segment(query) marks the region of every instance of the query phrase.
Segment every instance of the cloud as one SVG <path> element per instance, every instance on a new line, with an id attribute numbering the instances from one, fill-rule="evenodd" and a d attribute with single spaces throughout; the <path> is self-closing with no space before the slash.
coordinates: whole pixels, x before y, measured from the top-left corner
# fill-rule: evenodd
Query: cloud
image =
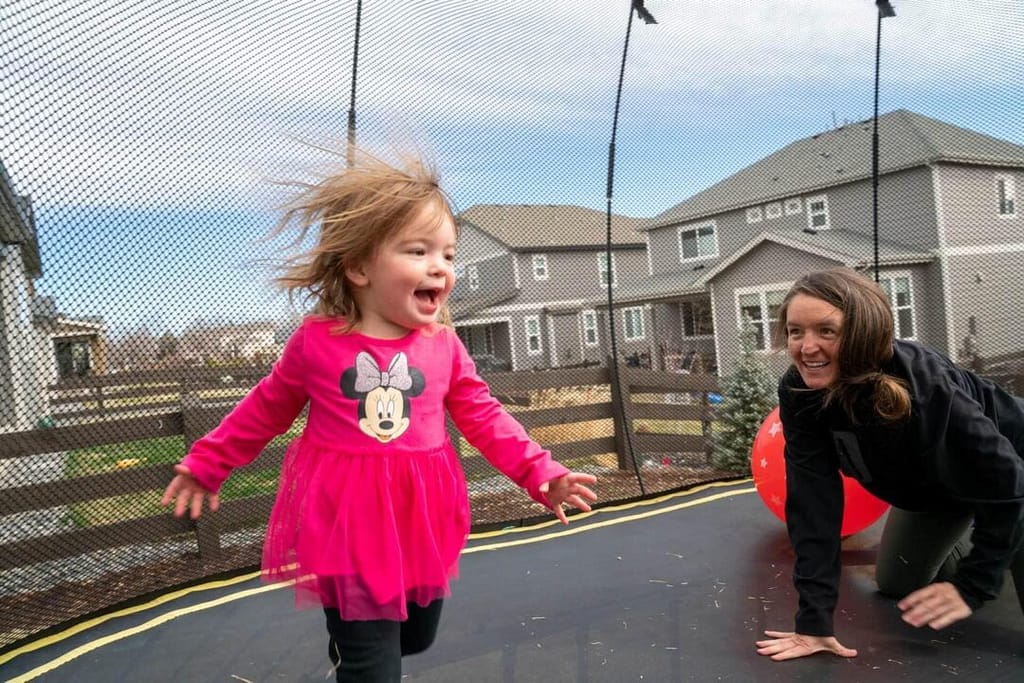
<path id="1" fill-rule="evenodd" d="M 262 180 L 300 172 L 310 152 L 301 141 L 343 140 L 350 96 L 355 3 L 314 0 L 184 4 L 150 0 L 50 0 L 46 2 L 10 2 L 10 21 L 0 30 L 13 58 L 0 68 L 0 84 L 8 101 L 0 152 L 16 180 L 44 201 L 60 203 L 240 203 L 269 193 Z M 459 147 L 459 131 L 490 131 L 491 157 L 499 159 L 551 134 L 600 139 L 608 135 L 629 5 L 627 1 L 529 0 L 506 2 L 404 0 L 363 5 L 357 99 L 361 140 L 380 139 L 402 128 L 422 130 L 447 149 Z M 830 91 L 858 90 L 866 103 L 873 71 L 875 10 L 870 0 L 719 0 L 715 2 L 651 1 L 648 6 L 660 22 L 649 26 L 633 20 L 623 113 L 648 112 L 681 130 L 699 116 L 717 130 L 761 125 L 766 115 L 783 111 L 795 119 L 812 107 L 822 121 Z M 899 16 L 883 23 L 884 76 L 888 93 L 963 83 L 977 89 L 1010 84 L 1024 66 L 1024 6 L 1016 0 L 916 2 L 896 2 Z"/>

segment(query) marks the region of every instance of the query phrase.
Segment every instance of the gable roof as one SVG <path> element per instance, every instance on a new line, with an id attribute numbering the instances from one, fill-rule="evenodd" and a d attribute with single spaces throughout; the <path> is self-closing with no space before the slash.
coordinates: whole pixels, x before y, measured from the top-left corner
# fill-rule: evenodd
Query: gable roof
<path id="1" fill-rule="evenodd" d="M 646 223 L 640 230 L 647 230 L 692 220 L 756 204 L 819 191 L 829 187 L 871 177 L 873 119 L 866 119 L 796 141 L 668 209 Z M 906 110 L 901 109 L 878 117 L 879 172 L 883 174 L 941 161 L 995 166 L 1024 167 L 1024 146 L 956 126 Z"/>
<path id="2" fill-rule="evenodd" d="M 607 234 L 607 213 L 578 206 L 564 205 L 481 204 L 473 206 L 459 214 L 459 219 L 468 222 L 497 239 L 513 251 L 576 249 L 588 249 L 606 245 Z M 646 242 L 638 230 L 643 220 L 612 214 L 612 244 L 619 247 L 642 247 Z"/>
<path id="3" fill-rule="evenodd" d="M 449 298 L 448 303 L 449 312 L 453 321 L 460 321 L 478 312 L 488 308 L 513 299 L 519 293 L 513 288 L 486 295 L 469 297 Z"/>
<path id="4" fill-rule="evenodd" d="M 623 305 L 649 303 L 662 299 L 678 299 L 690 295 L 707 293 L 701 277 L 716 261 L 705 261 L 695 268 L 667 273 L 662 273 L 645 277 L 639 281 L 616 287 L 613 291 L 613 303 L 616 307 Z M 587 301 L 589 307 L 601 309 L 608 307 L 607 295 Z"/>
<path id="5" fill-rule="evenodd" d="M 804 229 L 765 231 L 711 268 L 701 272 L 695 284 L 703 286 L 716 276 L 729 268 L 763 243 L 770 242 L 830 259 L 855 269 L 874 266 L 874 243 L 871 236 L 851 230 L 835 229 L 812 231 Z M 879 265 L 886 266 L 907 265 L 934 261 L 935 255 L 911 246 L 888 240 L 879 240 Z"/>

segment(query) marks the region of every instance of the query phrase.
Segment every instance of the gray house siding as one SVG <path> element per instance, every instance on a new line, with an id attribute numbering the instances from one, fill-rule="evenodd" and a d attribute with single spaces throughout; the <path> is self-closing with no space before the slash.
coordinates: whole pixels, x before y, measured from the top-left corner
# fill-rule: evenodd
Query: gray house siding
<path id="1" fill-rule="evenodd" d="M 768 242 L 758 245 L 731 267 L 718 274 L 713 283 L 713 297 L 716 328 L 718 367 L 724 369 L 731 367 L 741 356 L 740 322 L 737 299 L 737 290 L 764 289 L 769 285 L 776 285 L 785 290 L 799 275 L 809 271 L 833 267 L 840 264 L 832 260 Z M 781 374 L 789 364 L 785 354 L 772 351 L 762 351 L 762 355 L 767 359 L 774 372 Z"/>
<path id="2" fill-rule="evenodd" d="M 1013 177 L 1018 195 L 1024 194 L 1024 171 L 1012 169 L 944 164 L 936 167 L 941 197 L 940 206 L 944 229 L 944 248 L 951 249 L 998 244 L 1002 247 L 1023 243 L 1024 221 L 1021 217 L 1021 202 L 1017 201 L 1017 209 L 1014 217 L 999 217 L 998 212 L 995 184 L 996 175 Z"/>
<path id="3" fill-rule="evenodd" d="M 482 260 L 507 252 L 508 248 L 498 240 L 471 224 L 461 223 L 459 227 L 458 246 L 458 256 L 466 255 L 470 260 Z M 457 259 L 457 263 L 462 259 Z"/>
<path id="4" fill-rule="evenodd" d="M 606 322 L 597 315 L 598 346 L 586 347 L 582 340 L 582 310 L 594 308 L 587 302 L 603 296 L 607 290 L 601 283 L 597 257 L 605 252 L 595 249 L 591 250 L 509 253 L 476 264 L 480 275 L 480 290 L 469 292 L 465 274 L 452 296 L 475 298 L 507 290 L 514 281 L 519 285 L 510 301 L 485 308 L 456 321 L 457 328 L 496 324 L 505 326 L 506 331 L 492 337 L 509 340 L 507 349 L 493 345 L 497 362 L 506 361 L 512 370 L 549 368 L 604 360 L 607 329 Z M 647 276 L 646 255 L 642 249 L 620 249 L 613 252 L 616 280 L 620 283 L 635 281 Z M 528 347 L 527 321 L 530 317 L 536 319 L 541 351 L 534 353 Z M 532 261 L 533 253 L 544 253 L 547 261 L 547 279 L 535 279 Z M 627 348 L 629 353 L 648 350 L 642 341 L 622 342 L 620 348 Z M 616 321 L 621 339 L 622 330 L 621 315 Z"/>
<path id="5" fill-rule="evenodd" d="M 951 300 L 948 314 L 947 351 L 954 358 L 960 356 L 973 319 L 980 355 L 989 357 L 1021 348 L 1019 323 L 1007 301 L 1006 294 L 1019 290 L 1021 275 L 1024 271 L 1024 243 L 1019 201 L 1015 213 L 1008 216 L 999 215 L 995 180 L 997 176 L 1010 178 L 1017 189 L 1024 185 L 1024 172 L 1018 169 L 948 164 L 942 164 L 935 167 L 940 199 L 939 204 L 943 228 L 943 257 L 946 264 L 947 286 Z"/>
<path id="6" fill-rule="evenodd" d="M 467 211 L 460 238 L 457 266 L 461 272 L 452 297 L 455 324 L 463 338 L 477 344 L 471 351 L 481 366 L 536 369 L 603 361 L 608 328 L 596 313 L 598 343 L 589 347 L 583 340 L 582 310 L 594 309 L 594 300 L 605 297 L 608 288 L 602 283 L 600 264 L 605 251 L 596 235 L 603 234 L 604 214 L 579 207 L 539 205 L 483 205 Z M 642 237 L 635 230 L 635 220 L 615 217 L 617 246 L 612 250 L 616 287 L 632 282 L 638 282 L 649 274 Z M 534 268 L 534 255 L 543 256 L 544 271 L 539 279 Z M 470 268 L 476 268 L 477 288 L 470 289 Z"/>
<path id="7" fill-rule="evenodd" d="M 1019 307 L 1011 296 L 1020 291 L 1021 280 L 1024 275 L 1024 251 L 1015 251 L 948 257 L 947 272 L 951 294 L 950 334 L 952 347 L 948 352 L 954 359 L 959 356 L 969 330 L 970 318 L 974 317 L 979 354 L 983 356 L 995 356 L 1022 348 Z"/>
<path id="8" fill-rule="evenodd" d="M 551 367 L 580 364 L 584 361 L 581 337 L 580 318 L 578 311 L 548 315 L 548 329 L 549 347 L 548 351 L 549 363 Z"/>
<path id="9" fill-rule="evenodd" d="M 887 175 L 879 184 L 879 233 L 881 237 L 912 245 L 922 250 L 933 250 L 939 247 L 938 221 L 932 170 L 927 167 L 919 167 Z M 865 193 L 859 201 L 859 208 L 863 215 L 843 226 L 856 231 L 859 224 L 865 234 L 872 234 L 871 201 L 871 181 L 861 183 Z"/>
<path id="10" fill-rule="evenodd" d="M 495 255 L 489 258 L 477 261 L 457 261 L 456 266 L 460 274 L 453 289 L 451 296 L 453 300 L 480 298 L 487 298 L 503 291 L 511 290 L 514 282 L 514 267 L 512 255 L 506 253 Z M 471 268 L 476 268 L 475 289 L 469 275 Z"/>
<path id="11" fill-rule="evenodd" d="M 551 303 L 565 300 L 576 301 L 598 297 L 607 291 L 601 281 L 599 270 L 599 256 L 605 255 L 603 250 L 577 251 L 524 252 L 516 254 L 520 287 L 519 300 L 523 302 Z M 612 252 L 617 284 L 634 282 L 647 275 L 646 255 L 642 249 L 625 250 L 617 249 Z M 534 253 L 543 253 L 547 261 L 547 279 L 535 280 L 532 263 Z"/>

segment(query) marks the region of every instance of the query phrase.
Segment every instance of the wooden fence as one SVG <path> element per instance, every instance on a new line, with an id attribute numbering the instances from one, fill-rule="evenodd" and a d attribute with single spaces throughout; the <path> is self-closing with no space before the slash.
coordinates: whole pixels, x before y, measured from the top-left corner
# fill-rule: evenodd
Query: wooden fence
<path id="1" fill-rule="evenodd" d="M 495 395 L 513 405 L 516 418 L 529 430 L 612 419 L 613 433 L 549 445 L 555 459 L 564 460 L 611 454 L 620 471 L 634 470 L 631 454 L 684 453 L 703 463 L 710 454 L 709 435 L 713 409 L 707 394 L 719 388 L 716 376 L 675 374 L 621 368 L 619 385 L 611 385 L 609 368 L 582 369 L 490 374 L 485 377 Z M 170 436 L 182 436 L 186 446 L 218 423 L 238 398 L 226 399 L 228 393 L 240 394 L 266 373 L 267 368 L 235 368 L 121 375 L 77 379 L 53 386 L 55 405 L 66 408 L 58 412 L 58 427 L 0 435 L 0 452 L 3 458 L 18 460 L 46 454 Z M 201 556 L 215 559 L 221 550 L 220 536 L 232 530 L 261 524 L 266 518 L 274 497 L 269 494 L 224 501 L 218 515 L 205 515 L 196 522 L 166 514 L 125 519 L 97 526 L 88 526 L 0 544 L 0 571 L 72 557 L 93 551 L 195 533 Z M 79 504 L 135 493 L 160 492 L 173 475 L 171 463 L 144 464 L 126 469 L 0 488 L 0 516 Z M 547 391 L 564 391 L 568 388 L 589 387 L 599 399 L 552 406 L 533 400 Z M 673 434 L 635 428 L 638 421 L 688 421 L 700 424 L 695 434 Z M 271 446 L 246 468 L 280 467 L 284 446 Z M 686 402 L 666 402 L 665 397 L 681 398 Z"/>

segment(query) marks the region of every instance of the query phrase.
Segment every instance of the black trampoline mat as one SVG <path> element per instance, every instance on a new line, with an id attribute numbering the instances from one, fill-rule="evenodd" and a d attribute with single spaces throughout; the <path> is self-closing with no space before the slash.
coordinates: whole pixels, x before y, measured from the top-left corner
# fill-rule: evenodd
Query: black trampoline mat
<path id="1" fill-rule="evenodd" d="M 823 654 L 779 664 L 756 654 L 754 643 L 766 629 L 790 630 L 797 600 L 790 579 L 792 557 L 783 524 L 766 509 L 749 481 L 710 485 L 657 499 L 576 516 L 568 528 L 555 523 L 472 536 L 462 559 L 461 575 L 444 607 L 438 638 L 431 650 L 405 659 L 403 681 L 443 682 L 804 681 L 931 681 L 969 678 L 978 681 L 1024 681 L 1024 621 L 1009 577 L 1002 597 L 964 621 L 942 631 L 913 628 L 901 621 L 894 601 L 876 594 L 872 570 L 882 521 L 844 541 L 844 570 L 836 626 L 839 641 L 860 651 L 852 660 Z M 254 574 L 173 593 L 102 621 L 85 622 L 77 633 L 63 632 L 14 651 L 0 668 L 6 681 L 185 681 L 324 681 L 329 666 L 322 612 L 294 609 L 289 589 L 262 585 Z"/>

